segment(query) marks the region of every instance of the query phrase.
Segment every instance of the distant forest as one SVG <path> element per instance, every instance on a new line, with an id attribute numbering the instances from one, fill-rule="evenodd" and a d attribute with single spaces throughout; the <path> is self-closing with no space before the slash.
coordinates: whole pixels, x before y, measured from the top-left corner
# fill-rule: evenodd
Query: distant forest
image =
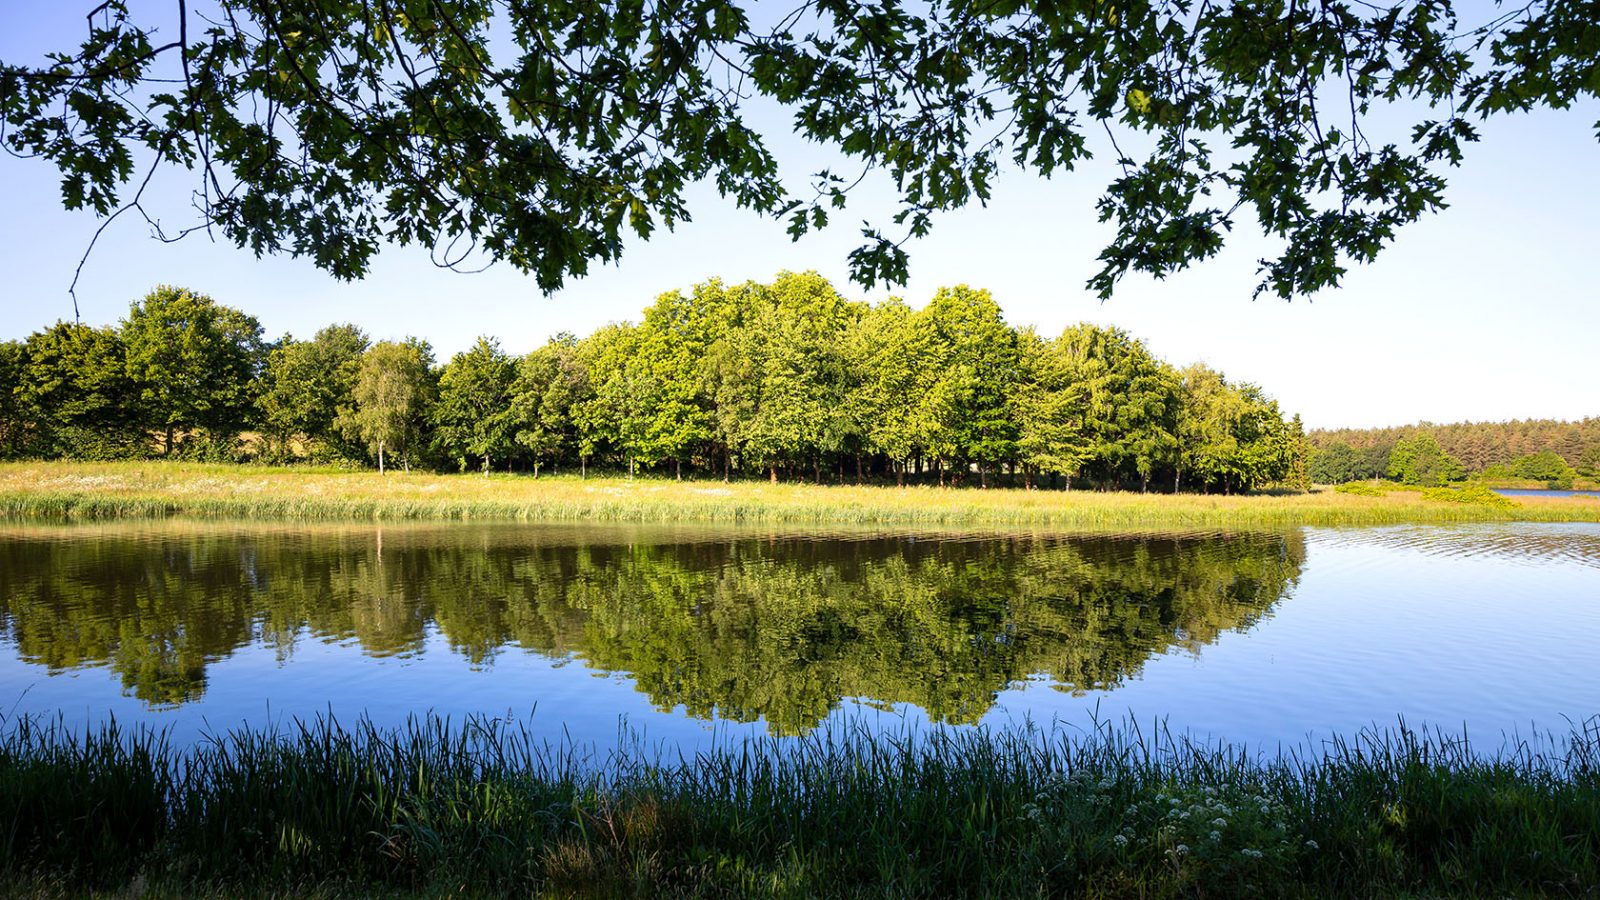
<path id="1" fill-rule="evenodd" d="M 1316 429 L 1306 435 L 1314 450 L 1310 477 L 1325 484 L 1374 477 L 1395 477 L 1392 455 L 1396 447 L 1434 446 L 1445 456 L 1445 466 L 1457 462 L 1462 477 L 1471 475 L 1503 480 L 1522 479 L 1569 486 L 1575 477 L 1594 478 L 1600 474 L 1600 418 L 1592 417 L 1573 422 L 1549 420 L 1443 424 L 1421 423 L 1415 425 L 1366 429 Z"/>
<path id="2" fill-rule="evenodd" d="M 1052 338 L 1008 325 L 989 292 L 964 286 L 942 289 L 920 310 L 894 298 L 874 305 L 847 300 L 816 273 L 781 273 L 771 284 L 709 282 L 661 295 L 636 323 L 610 324 L 583 338 L 564 334 L 522 357 L 508 354 L 489 336 L 440 365 L 426 340 L 374 341 L 355 325 L 330 325 L 308 339 L 267 339 L 255 318 L 188 290 L 164 286 L 131 305 L 127 318 L 112 327 L 60 322 L 21 341 L 0 342 L 0 456 L 11 458 L 176 458 L 532 472 L 603 467 L 664 474 L 828 481 L 1239 491 L 1275 484 L 1305 485 L 1309 450 L 1298 417 L 1286 418 L 1265 392 L 1200 364 L 1175 368 L 1123 330 L 1081 323 Z"/>

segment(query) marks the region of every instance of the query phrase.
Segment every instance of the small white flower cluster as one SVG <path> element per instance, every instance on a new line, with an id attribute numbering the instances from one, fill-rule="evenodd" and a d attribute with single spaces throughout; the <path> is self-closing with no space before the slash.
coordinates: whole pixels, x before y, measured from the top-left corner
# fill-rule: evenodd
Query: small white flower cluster
<path id="1" fill-rule="evenodd" d="M 1318 850 L 1316 842 L 1298 836 L 1287 807 L 1263 793 L 1246 789 L 1186 786 L 1168 788 L 1152 798 L 1125 806 L 1123 826 L 1112 842 L 1118 851 L 1133 852 L 1144 846 L 1160 854 L 1172 865 L 1206 878 L 1229 875 L 1249 879 L 1267 877 L 1278 866 L 1291 864 L 1297 855 Z"/>
<path id="2" fill-rule="evenodd" d="M 1033 823 L 1045 822 L 1048 810 L 1070 803 L 1086 803 L 1091 806 L 1105 808 L 1112 804 L 1111 793 L 1118 783 L 1110 777 L 1097 777 L 1088 771 L 1078 770 L 1066 775 L 1055 775 L 1045 780 L 1036 792 L 1031 802 L 1025 803 L 1022 808 L 1023 817 Z"/>
<path id="3" fill-rule="evenodd" d="M 1110 837 L 1110 851 L 1135 857 L 1151 853 L 1191 878 L 1244 879 L 1240 886 L 1275 877 L 1304 854 L 1319 851 L 1317 842 L 1300 835 L 1287 807 L 1260 791 L 1243 787 L 1173 786 L 1129 804 L 1125 798 L 1129 785 L 1084 770 L 1048 779 L 1022 808 L 1024 820 L 1041 826 L 1061 819 L 1055 812 L 1065 809 L 1104 808 L 1121 810 L 1120 829 Z"/>

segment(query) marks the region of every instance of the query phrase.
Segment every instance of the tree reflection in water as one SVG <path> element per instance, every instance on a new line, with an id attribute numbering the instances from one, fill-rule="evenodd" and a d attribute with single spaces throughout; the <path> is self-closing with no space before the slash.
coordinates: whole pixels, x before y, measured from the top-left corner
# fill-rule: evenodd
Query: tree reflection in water
<path id="1" fill-rule="evenodd" d="M 577 656 L 593 669 L 627 673 L 656 706 L 746 721 L 763 717 L 777 733 L 813 728 L 843 697 L 918 705 L 936 721 L 964 723 L 980 719 L 1007 685 L 1036 674 L 1069 691 L 1108 690 L 1138 671 L 1147 658 L 1174 648 L 1196 651 L 1225 631 L 1249 628 L 1296 584 L 1306 553 L 1299 533 L 1216 536 L 815 535 L 700 529 L 528 526 L 294 527 L 163 524 L 14 528 L 0 535 L 0 625 L 22 658 L 57 671 L 107 664 L 129 691 L 151 705 L 181 704 L 202 696 L 208 665 L 251 643 L 272 647 L 286 661 L 304 639 L 351 640 L 371 656 L 421 652 L 431 624 L 473 665 L 492 666 L 497 655 L 517 649 L 558 657 Z"/>

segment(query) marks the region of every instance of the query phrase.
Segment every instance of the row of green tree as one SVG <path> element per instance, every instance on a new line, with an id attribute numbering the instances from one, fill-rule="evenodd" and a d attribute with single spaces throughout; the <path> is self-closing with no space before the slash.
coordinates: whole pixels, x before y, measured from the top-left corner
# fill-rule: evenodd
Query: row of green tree
<path id="1" fill-rule="evenodd" d="M 1600 472 L 1600 417 L 1590 417 L 1577 421 L 1541 420 L 1518 420 L 1502 422 L 1472 422 L 1437 424 L 1425 422 L 1409 426 L 1363 429 L 1320 429 L 1307 434 L 1314 448 L 1322 450 L 1340 443 L 1361 452 L 1383 452 L 1403 439 L 1424 433 L 1431 435 L 1447 453 L 1459 460 L 1469 474 L 1477 474 L 1496 466 L 1515 467 L 1520 460 L 1546 453 L 1554 454 L 1580 475 L 1591 477 Z"/>
<path id="2" fill-rule="evenodd" d="M 577 535 L 501 528 L 222 532 L 176 526 L 106 531 L 93 543 L 74 536 L 0 541 L 0 633 L 21 657 L 56 672 L 103 665 L 118 675 L 127 691 L 153 705 L 183 704 L 203 696 L 210 665 L 243 650 L 291 656 L 304 639 L 353 641 L 369 656 L 423 652 L 428 634 L 441 633 L 454 651 L 479 666 L 518 649 L 563 659 L 576 656 L 597 670 L 626 672 L 658 708 L 747 721 L 762 717 L 783 733 L 809 730 L 846 697 L 919 705 L 938 721 L 976 723 L 1006 687 L 1041 672 L 1063 691 L 1107 690 L 1138 675 L 1147 659 L 1176 650 L 1197 652 L 1227 630 L 1248 628 L 1294 587 L 1306 557 L 1300 534 L 1205 537 L 1108 537 L 817 541 L 764 535 L 656 543 L 645 534 L 594 542 Z"/>
<path id="3" fill-rule="evenodd" d="M 1571 488 L 1579 478 L 1600 479 L 1600 419 L 1592 418 L 1576 422 L 1536 420 L 1499 423 L 1464 423 L 1441 426 L 1426 424 L 1401 428 L 1356 430 L 1314 431 L 1308 437 L 1314 449 L 1309 464 L 1309 477 L 1320 484 L 1385 477 L 1411 484 L 1436 485 L 1473 476 L 1492 481 L 1537 481 L 1556 488 Z"/>
<path id="4" fill-rule="evenodd" d="M 1007 325 L 990 293 L 966 287 L 943 289 L 920 311 L 895 298 L 875 305 L 846 300 L 817 274 L 782 273 L 771 284 L 710 282 L 660 296 L 637 323 L 611 324 L 580 340 L 566 334 L 519 358 L 488 337 L 439 366 L 425 341 L 373 342 L 354 325 L 330 325 L 308 340 L 267 341 L 254 318 L 187 290 L 162 287 L 134 305 L 118 328 L 61 323 L 0 349 L 0 451 L 12 456 L 238 455 L 243 447 L 262 460 L 357 460 L 378 465 L 532 470 L 591 466 L 795 477 L 1038 483 L 1234 491 L 1276 482 L 1304 482 L 1307 448 L 1300 427 L 1255 385 L 1234 383 L 1204 365 L 1175 369 L 1121 329 L 1079 324 L 1052 338 Z"/>

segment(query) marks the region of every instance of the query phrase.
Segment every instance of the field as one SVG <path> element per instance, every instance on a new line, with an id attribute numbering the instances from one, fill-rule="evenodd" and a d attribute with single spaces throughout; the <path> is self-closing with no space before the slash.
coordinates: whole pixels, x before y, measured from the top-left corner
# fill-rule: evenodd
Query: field
<path id="1" fill-rule="evenodd" d="M 0 464 L 0 515 L 60 519 L 186 516 L 295 520 L 466 520 L 778 523 L 821 526 L 950 527 L 1041 527 L 1065 529 L 1221 529 L 1510 521 L 1600 521 L 1600 500 L 1589 498 L 1507 500 L 1483 494 L 1383 490 L 1364 495 L 1330 491 L 1239 496 L 1004 489 L 857 486 L 604 477 L 433 474 L 157 462 L 33 462 Z"/>

